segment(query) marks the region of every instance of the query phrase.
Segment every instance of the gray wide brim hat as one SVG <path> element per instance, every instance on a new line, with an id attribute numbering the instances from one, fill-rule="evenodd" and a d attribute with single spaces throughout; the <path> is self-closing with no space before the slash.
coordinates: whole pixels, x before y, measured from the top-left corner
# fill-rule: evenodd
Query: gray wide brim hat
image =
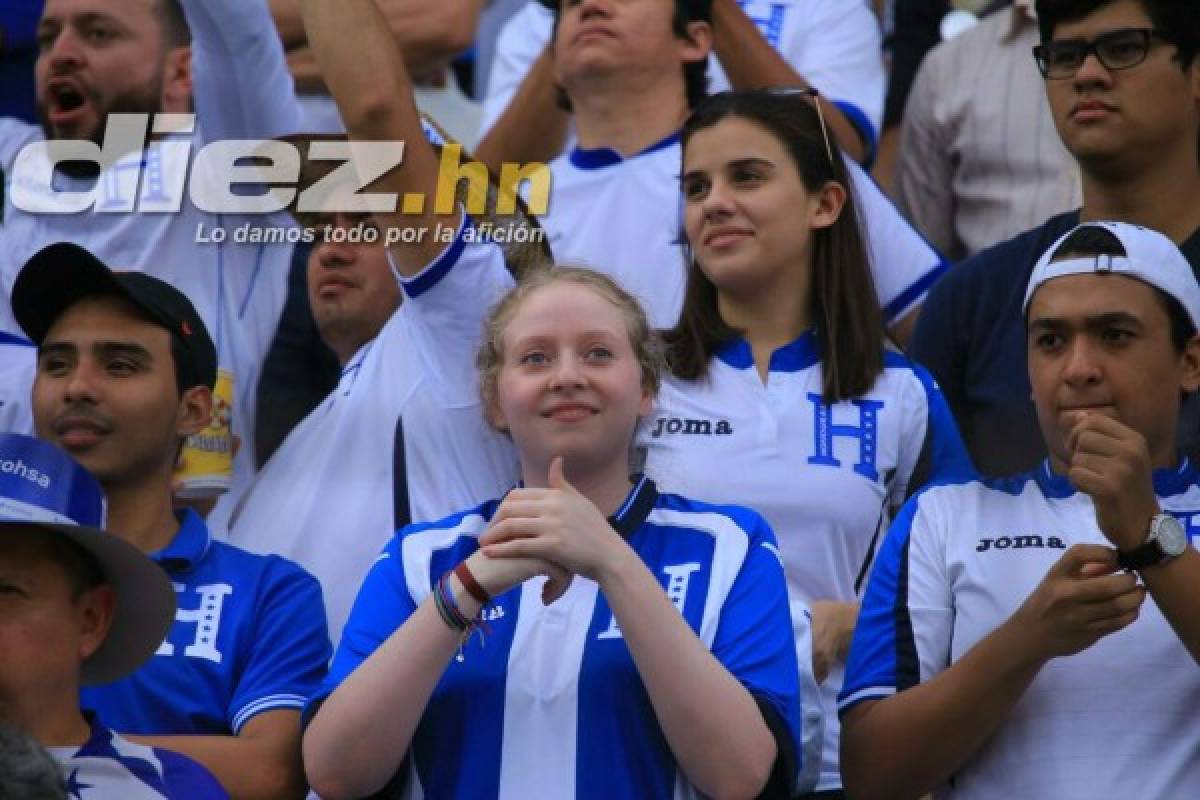
<path id="1" fill-rule="evenodd" d="M 175 619 L 176 595 L 166 571 L 137 548 L 118 537 L 104 532 L 104 494 L 93 477 L 63 452 L 47 442 L 15 434 L 0 434 L 0 536 L 19 530 L 53 531 L 67 538 L 94 558 L 106 582 L 114 589 L 115 605 L 111 626 L 102 645 L 81 664 L 81 680 L 84 685 L 105 684 L 119 679 L 136 670 L 158 650 Z"/>

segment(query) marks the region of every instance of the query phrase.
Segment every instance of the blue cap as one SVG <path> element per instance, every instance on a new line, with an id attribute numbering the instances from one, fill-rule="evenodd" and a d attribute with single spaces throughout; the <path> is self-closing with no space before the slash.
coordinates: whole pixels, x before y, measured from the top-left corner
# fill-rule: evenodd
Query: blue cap
<path id="1" fill-rule="evenodd" d="M 22 531 L 50 530 L 58 532 L 92 555 L 116 596 L 114 619 L 103 644 L 82 664 L 82 681 L 86 684 L 109 683 L 135 670 L 159 648 L 175 617 L 175 593 L 165 572 L 140 550 L 114 535 L 104 533 L 105 500 L 102 489 L 93 476 L 61 450 L 46 442 L 18 434 L 0 434 L 0 536 Z"/>

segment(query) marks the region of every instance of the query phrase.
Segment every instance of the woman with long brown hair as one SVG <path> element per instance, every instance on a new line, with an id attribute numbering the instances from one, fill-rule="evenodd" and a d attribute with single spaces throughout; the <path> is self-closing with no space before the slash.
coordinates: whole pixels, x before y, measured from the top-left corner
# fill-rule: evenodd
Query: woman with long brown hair
<path id="1" fill-rule="evenodd" d="M 969 461 L 945 401 L 925 371 L 888 346 L 846 163 L 825 128 L 814 90 L 730 92 L 711 97 L 697 108 L 682 130 L 684 232 L 691 256 L 683 316 L 665 336 L 670 374 L 638 442 L 645 448 L 647 473 L 673 491 L 754 508 L 766 517 L 779 537 L 798 640 L 807 635 L 811 608 L 813 668 L 822 685 L 825 731 L 818 788 L 821 796 L 840 796 L 835 701 L 856 616 L 858 598 L 879 535 L 904 497 L 923 481 L 971 474 Z"/>

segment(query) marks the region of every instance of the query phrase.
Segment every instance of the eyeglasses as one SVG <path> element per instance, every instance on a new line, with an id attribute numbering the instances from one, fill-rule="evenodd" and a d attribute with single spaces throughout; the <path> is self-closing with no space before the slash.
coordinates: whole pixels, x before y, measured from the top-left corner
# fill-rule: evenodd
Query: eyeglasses
<path id="1" fill-rule="evenodd" d="M 1081 38 L 1048 41 L 1033 47 L 1033 53 L 1039 69 L 1046 79 L 1065 79 L 1073 77 L 1077 73 L 1089 54 L 1093 54 L 1105 68 L 1112 71 L 1129 69 L 1143 63 L 1147 57 L 1153 39 L 1168 40 L 1161 32 L 1150 28 L 1112 30 L 1089 41 Z"/>
<path id="2" fill-rule="evenodd" d="M 834 159 L 831 141 L 823 115 L 819 91 L 814 87 L 801 88 L 797 87 L 768 88 L 766 92 L 771 95 L 788 96 L 800 95 L 809 97 L 816 111 L 827 156 L 832 167 Z"/>

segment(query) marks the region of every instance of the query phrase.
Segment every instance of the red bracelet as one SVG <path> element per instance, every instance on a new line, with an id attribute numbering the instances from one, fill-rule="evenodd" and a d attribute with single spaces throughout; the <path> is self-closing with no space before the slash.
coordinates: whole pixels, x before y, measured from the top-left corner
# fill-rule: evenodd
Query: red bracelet
<path id="1" fill-rule="evenodd" d="M 482 605 L 486 605 L 491 598 L 487 592 L 476 580 L 466 565 L 465 560 L 457 565 L 453 571 L 469 594 Z"/>

